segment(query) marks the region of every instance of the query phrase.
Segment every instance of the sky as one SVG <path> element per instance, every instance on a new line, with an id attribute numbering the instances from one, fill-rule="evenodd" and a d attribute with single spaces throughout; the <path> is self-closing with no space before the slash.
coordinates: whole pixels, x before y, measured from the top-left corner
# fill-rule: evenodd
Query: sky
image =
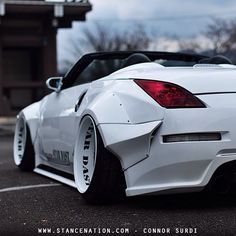
<path id="1" fill-rule="evenodd" d="M 90 0 L 93 7 L 92 11 L 87 14 L 87 20 L 84 22 L 73 22 L 73 29 L 59 30 L 58 35 L 58 57 L 59 61 L 67 56 L 68 43 L 71 37 L 75 37 L 82 34 L 84 28 L 89 28 L 93 27 L 94 23 L 100 23 L 110 28 L 110 30 L 124 30 L 132 28 L 136 23 L 141 24 L 149 31 L 157 37 L 170 37 L 187 38 L 196 37 L 205 30 L 205 27 L 215 18 L 231 19 L 236 18 L 236 0 L 165 0 Z"/>

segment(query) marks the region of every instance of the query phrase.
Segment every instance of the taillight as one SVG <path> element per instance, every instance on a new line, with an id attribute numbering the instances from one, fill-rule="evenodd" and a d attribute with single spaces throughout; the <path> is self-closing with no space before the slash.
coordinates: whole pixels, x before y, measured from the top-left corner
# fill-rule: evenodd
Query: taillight
<path id="1" fill-rule="evenodd" d="M 177 85 L 171 83 L 156 81 L 151 80 L 147 80 L 135 79 L 134 82 L 138 85 L 157 102 L 162 106 L 166 108 L 204 108 L 205 106 L 200 100 L 188 91 L 181 87 Z"/>

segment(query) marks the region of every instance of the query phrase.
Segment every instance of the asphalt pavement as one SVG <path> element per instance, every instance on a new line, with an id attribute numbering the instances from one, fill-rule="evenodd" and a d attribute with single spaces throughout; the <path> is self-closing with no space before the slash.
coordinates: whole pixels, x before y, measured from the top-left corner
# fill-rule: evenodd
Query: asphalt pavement
<path id="1" fill-rule="evenodd" d="M 30 235 L 236 235 L 236 199 L 227 196 L 215 197 L 206 196 L 201 194 L 188 194 L 148 197 L 129 198 L 123 202 L 109 205 L 101 206 L 88 205 L 80 196 L 76 189 L 69 187 L 47 178 L 33 173 L 25 173 L 20 171 L 14 164 L 12 150 L 12 136 L 0 136 L 0 236 L 15 235 L 19 236 Z"/>

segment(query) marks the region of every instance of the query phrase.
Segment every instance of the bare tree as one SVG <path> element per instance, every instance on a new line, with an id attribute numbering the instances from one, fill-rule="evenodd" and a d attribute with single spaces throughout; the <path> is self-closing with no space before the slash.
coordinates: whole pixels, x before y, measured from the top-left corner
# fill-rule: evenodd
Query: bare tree
<path id="1" fill-rule="evenodd" d="M 64 67 L 69 68 L 79 57 L 85 53 L 90 52 L 108 51 L 137 50 L 143 50 L 148 49 L 151 42 L 151 38 L 150 36 L 142 25 L 137 25 L 130 29 L 125 31 L 117 30 L 111 30 L 107 27 L 101 24 L 95 24 L 92 30 L 87 28 L 82 31 L 82 36 L 78 37 L 74 36 L 74 37 L 70 39 L 69 46 L 67 50 L 71 56 L 68 58 L 63 60 Z"/>
<path id="2" fill-rule="evenodd" d="M 206 30 L 202 33 L 201 37 L 202 37 L 200 40 L 196 39 L 181 41 L 179 40 L 180 49 L 185 51 L 200 52 L 207 54 L 211 56 L 219 54 L 229 57 L 235 64 L 236 62 L 236 19 L 229 21 L 221 19 L 213 19 L 213 21 L 207 26 Z M 208 42 L 204 44 L 203 45 L 203 41 Z"/>
<path id="3" fill-rule="evenodd" d="M 226 39 L 224 43 L 223 47 L 224 45 L 224 50 L 227 51 L 235 51 L 236 49 L 236 19 L 233 20 L 229 22 L 228 23 L 229 27 L 227 27 L 227 36 L 228 34 L 227 41 Z"/>
<path id="4" fill-rule="evenodd" d="M 207 26 L 207 30 L 204 33 L 205 36 L 211 40 L 213 47 L 212 52 L 214 53 L 212 54 L 217 54 L 224 53 L 226 50 L 226 44 L 227 44 L 231 33 L 230 32 L 231 24 L 225 20 L 221 19 L 214 19 L 212 23 Z"/>
<path id="5" fill-rule="evenodd" d="M 180 51 L 196 53 L 197 52 L 201 52 L 203 49 L 201 44 L 198 39 L 194 39 L 190 38 L 192 39 L 178 39 L 178 43 Z"/>

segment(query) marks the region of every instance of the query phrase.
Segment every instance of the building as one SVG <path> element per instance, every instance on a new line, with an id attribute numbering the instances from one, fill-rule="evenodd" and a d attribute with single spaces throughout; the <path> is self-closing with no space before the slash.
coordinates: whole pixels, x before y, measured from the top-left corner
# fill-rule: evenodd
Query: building
<path id="1" fill-rule="evenodd" d="M 42 96 L 46 94 L 45 81 L 48 77 L 57 75 L 56 46 L 56 36 L 58 28 L 68 28 L 72 26 L 72 21 L 84 21 L 87 12 L 91 10 L 91 4 L 87 1 L 57 1 L 35 0 L 31 1 L 19 0 L 0 0 L 0 115 L 3 116 L 15 115 L 19 110 L 35 101 L 39 100 Z"/>

